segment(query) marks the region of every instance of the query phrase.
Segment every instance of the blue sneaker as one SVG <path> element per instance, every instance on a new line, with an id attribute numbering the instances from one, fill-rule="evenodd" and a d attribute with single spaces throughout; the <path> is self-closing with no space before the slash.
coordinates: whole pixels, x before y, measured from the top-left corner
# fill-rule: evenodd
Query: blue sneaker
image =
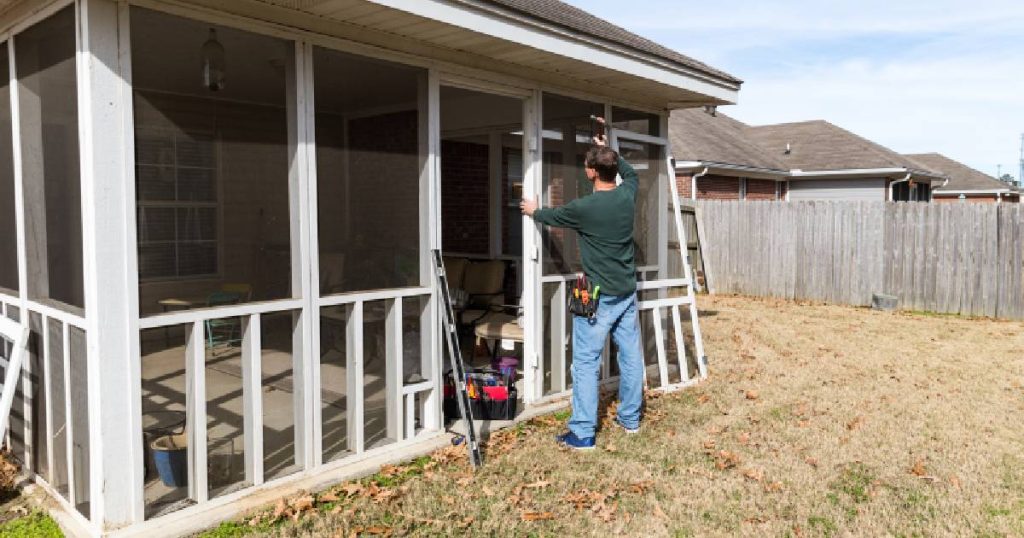
<path id="1" fill-rule="evenodd" d="M 593 450 L 596 444 L 594 437 L 582 438 L 577 437 L 573 432 L 569 431 L 560 435 L 556 436 L 556 442 L 561 445 L 574 450 Z"/>
<path id="2" fill-rule="evenodd" d="M 639 425 L 631 428 L 626 426 L 618 417 L 614 421 L 615 425 L 622 429 L 626 434 L 638 434 L 640 430 Z"/>

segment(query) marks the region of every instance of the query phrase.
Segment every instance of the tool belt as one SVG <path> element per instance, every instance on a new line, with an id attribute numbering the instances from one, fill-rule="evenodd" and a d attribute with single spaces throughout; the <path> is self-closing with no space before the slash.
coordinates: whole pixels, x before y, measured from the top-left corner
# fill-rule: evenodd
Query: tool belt
<path id="1" fill-rule="evenodd" d="M 585 274 L 579 273 L 571 290 L 568 297 L 568 311 L 573 315 L 591 319 L 595 317 L 597 313 L 599 303 L 598 298 L 600 291 L 600 285 L 591 288 Z"/>

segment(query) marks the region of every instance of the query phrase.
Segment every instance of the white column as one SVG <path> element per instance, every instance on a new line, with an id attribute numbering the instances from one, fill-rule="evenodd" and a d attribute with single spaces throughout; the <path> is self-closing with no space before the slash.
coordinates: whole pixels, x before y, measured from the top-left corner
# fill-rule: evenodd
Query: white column
<path id="1" fill-rule="evenodd" d="M 365 442 L 364 431 L 365 421 L 364 396 L 365 380 L 364 376 L 363 315 L 364 302 L 358 301 L 353 304 L 347 305 L 346 342 L 346 403 L 348 442 L 349 449 L 352 453 L 359 454 L 365 451 Z"/>
<path id="2" fill-rule="evenodd" d="M 386 327 L 385 387 L 386 399 L 386 423 L 387 437 L 396 441 L 400 441 L 404 432 L 403 421 L 405 410 L 402 394 L 404 372 L 403 371 L 403 298 L 399 298 L 387 300 Z M 413 421 L 414 417 L 409 416 L 408 420 Z"/>
<path id="3" fill-rule="evenodd" d="M 442 305 L 433 269 L 432 249 L 442 249 L 441 238 L 440 117 L 440 85 L 437 71 L 432 69 L 420 80 L 419 99 L 420 156 L 423 160 L 420 179 L 420 223 L 421 285 L 435 289 L 421 319 L 421 376 L 432 381 L 433 389 L 422 397 L 422 427 L 427 430 L 440 430 L 443 426 L 443 384 L 444 364 L 440 322 Z"/>
<path id="4" fill-rule="evenodd" d="M 242 349 L 241 360 L 243 403 L 244 463 L 246 481 L 255 486 L 261 485 L 264 481 L 263 403 L 262 382 L 262 337 L 261 318 L 259 314 L 256 314 L 242 318 Z"/>
<path id="5" fill-rule="evenodd" d="M 297 78 L 301 83 L 302 92 L 305 96 L 305 136 L 304 151 L 306 163 L 305 204 L 307 211 L 302 221 L 308 230 L 308 241 L 303 251 L 309 274 L 308 287 L 304 289 L 306 302 L 303 326 L 308 328 L 309 339 L 304 356 L 293 355 L 293 365 L 301 360 L 307 369 L 302 383 L 308 390 L 301 409 L 297 406 L 294 412 L 296 424 L 304 417 L 309 417 L 306 432 L 308 443 L 305 452 L 307 460 L 306 469 L 318 466 L 322 463 L 322 397 L 320 371 L 321 347 L 321 335 L 319 298 L 321 293 L 319 271 L 318 182 L 315 137 L 315 111 L 313 46 L 304 42 L 301 46 L 302 75 Z M 296 446 L 297 455 L 300 449 Z"/>
<path id="6" fill-rule="evenodd" d="M 90 440 L 91 514 L 92 524 L 108 528 L 123 526 L 143 519 L 143 451 L 141 426 L 140 377 L 133 134 L 127 4 L 110 0 L 80 0 L 80 50 L 78 56 L 78 75 L 84 247 L 85 299 L 87 319 L 88 395 Z"/>
<path id="7" fill-rule="evenodd" d="M 542 292 L 541 277 L 541 228 L 530 218 L 523 216 L 523 296 L 522 300 L 524 311 L 524 403 L 530 404 L 543 396 L 543 374 L 540 368 L 540 364 L 543 343 L 543 329 L 541 325 Z M 523 158 L 524 167 L 523 194 L 524 198 L 535 199 L 539 194 L 541 187 L 542 152 L 541 147 L 542 92 L 535 91 L 532 97 L 524 102 L 524 123 Z"/>
<path id="8" fill-rule="evenodd" d="M 318 252 L 316 240 L 315 205 L 311 200 L 311 182 L 315 181 L 315 156 L 312 139 L 314 135 L 313 118 L 307 100 L 312 99 L 312 89 L 310 49 L 303 43 L 296 43 L 294 53 L 287 60 L 286 78 L 289 167 L 289 214 L 291 261 L 291 297 L 307 298 L 303 310 L 293 315 L 293 331 L 292 346 L 294 453 L 295 463 L 305 469 L 311 468 L 316 462 L 314 435 L 320 429 L 314 426 L 317 416 L 314 410 L 319 402 L 314 396 L 319 379 L 314 372 L 319 357 L 313 353 L 320 351 L 313 343 L 314 334 L 318 337 L 319 330 L 314 328 L 314 304 L 308 299 L 319 292 L 319 285 L 314 286 L 314 278 L 319 279 Z"/>

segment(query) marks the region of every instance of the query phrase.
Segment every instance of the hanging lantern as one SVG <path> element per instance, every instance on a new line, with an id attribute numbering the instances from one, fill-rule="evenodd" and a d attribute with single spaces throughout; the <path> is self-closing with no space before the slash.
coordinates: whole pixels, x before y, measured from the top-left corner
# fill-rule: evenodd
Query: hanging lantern
<path id="1" fill-rule="evenodd" d="M 225 52 L 224 48 L 217 38 L 215 29 L 211 28 L 208 39 L 203 45 L 201 50 L 202 56 L 203 83 L 205 88 L 214 92 L 223 90 L 225 86 L 225 71 L 226 67 L 225 58 Z"/>

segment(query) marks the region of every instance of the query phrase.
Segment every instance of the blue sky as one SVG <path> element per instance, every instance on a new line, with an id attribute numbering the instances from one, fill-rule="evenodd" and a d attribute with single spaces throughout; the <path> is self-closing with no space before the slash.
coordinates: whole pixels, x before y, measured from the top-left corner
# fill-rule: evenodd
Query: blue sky
<path id="1" fill-rule="evenodd" d="M 719 0 L 710 4 L 676 0 L 569 0 L 572 4 L 745 80 L 738 106 L 720 109 L 746 123 L 759 124 L 824 119 L 903 153 L 939 152 L 993 175 L 1001 163 L 1003 172 L 1018 176 L 1020 141 L 1024 128 L 1024 0 L 867 0 L 857 1 L 785 0 Z"/>

